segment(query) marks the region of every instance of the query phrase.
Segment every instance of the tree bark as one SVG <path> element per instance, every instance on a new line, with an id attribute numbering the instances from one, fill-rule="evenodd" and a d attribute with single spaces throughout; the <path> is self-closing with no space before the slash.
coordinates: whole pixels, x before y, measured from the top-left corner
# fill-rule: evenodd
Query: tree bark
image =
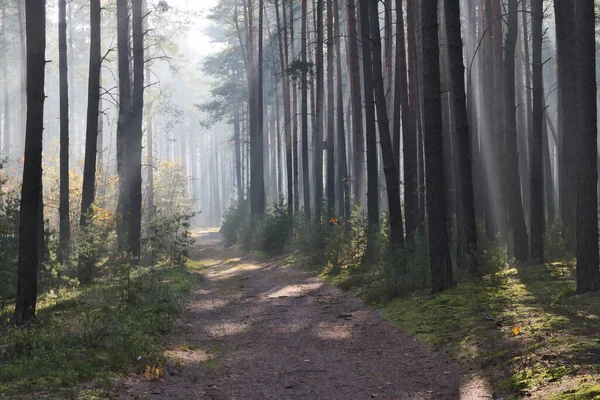
<path id="1" fill-rule="evenodd" d="M 399 249 L 404 246 L 404 231 L 400 197 L 399 162 L 394 154 L 391 139 L 385 94 L 385 90 L 381 56 L 381 42 L 378 9 L 377 8 L 377 2 L 373 2 L 368 0 L 361 0 L 361 15 L 366 18 L 367 14 L 370 18 L 370 37 L 372 45 L 374 88 L 376 100 L 377 118 L 379 130 L 380 146 L 386 183 L 390 224 L 390 244 L 392 248 Z M 363 2 L 368 2 L 368 14 L 364 12 L 362 6 Z M 363 29 L 369 27 L 363 25 Z M 367 29 L 362 32 L 369 32 Z"/>
<path id="2" fill-rule="evenodd" d="M 544 104 L 543 81 L 542 46 L 542 34 L 543 4 L 542 0 L 532 0 L 532 49 L 533 71 L 533 124 L 530 139 L 530 192 L 531 198 L 530 221 L 530 254 L 532 263 L 539 264 L 544 263 L 544 249 L 543 245 L 544 227 L 544 202 L 543 179 L 543 112 Z"/>
<path id="3" fill-rule="evenodd" d="M 66 9 L 66 0 L 59 0 L 59 71 L 60 103 L 60 156 L 59 223 L 59 241 L 58 262 L 63 263 L 68 259 L 68 247 L 70 239 L 69 193 L 69 94 L 68 71 L 67 34 Z"/>
<path id="4" fill-rule="evenodd" d="M 379 198 L 378 194 L 379 190 L 378 173 L 377 140 L 374 91 L 372 55 L 372 44 L 371 40 L 362 40 L 362 54 L 363 68 L 362 73 L 364 89 L 365 103 L 366 137 L 367 175 L 367 213 L 368 221 L 367 244 L 366 258 L 371 259 L 377 255 L 378 251 L 379 215 Z M 369 7 L 368 0 L 359 0 L 361 29 L 363 36 L 369 38 L 370 34 L 370 30 Z"/>
<path id="5" fill-rule="evenodd" d="M 339 211 L 343 218 L 347 220 L 351 217 L 350 200 L 350 181 L 348 171 L 348 164 L 346 148 L 346 134 L 344 122 L 344 108 L 343 87 L 341 53 L 341 43 L 342 39 L 340 35 L 340 26 L 342 22 L 340 18 L 339 5 L 338 0 L 334 0 L 333 5 L 335 16 L 334 37 L 337 38 L 335 49 L 336 53 L 337 83 L 337 108 L 338 152 L 338 184 L 340 187 L 339 193 L 341 194 L 338 204 Z"/>
<path id="6" fill-rule="evenodd" d="M 364 202 L 365 193 L 364 189 L 365 185 L 364 179 L 365 163 L 365 139 L 363 127 L 363 110 L 360 72 L 358 38 L 355 0 L 347 0 L 346 4 L 347 20 L 348 50 L 348 59 L 352 109 L 352 133 L 354 144 L 353 160 L 354 166 L 354 194 L 356 203 L 359 205 Z"/>
<path id="7" fill-rule="evenodd" d="M 323 191 L 323 141 L 324 137 L 323 133 L 324 123 L 324 65 L 323 45 L 324 41 L 323 12 L 324 0 L 316 0 L 316 49 L 315 53 L 316 83 L 315 115 L 314 148 L 314 169 L 315 207 L 315 221 L 320 225 L 322 217 Z"/>
<path id="8" fill-rule="evenodd" d="M 564 235 L 568 249 L 573 252 L 576 250 L 576 230 L 577 186 L 578 135 L 572 130 L 578 125 L 577 116 L 577 85 L 572 84 L 577 72 L 575 63 L 577 46 L 576 37 L 575 0 L 554 0 L 556 32 L 558 88 L 558 125 L 560 149 L 559 160 L 559 194 L 560 214 L 564 230 Z"/>
<path id="9" fill-rule="evenodd" d="M 17 281 L 17 292 L 14 321 L 19 326 L 35 319 L 39 263 L 43 254 L 39 254 L 40 248 L 40 231 L 44 228 L 39 223 L 39 217 L 43 212 L 41 199 L 42 195 L 42 163 L 43 129 L 45 71 L 46 59 L 45 55 L 46 45 L 46 0 L 25 0 L 26 13 L 25 17 L 27 49 L 27 116 L 26 141 L 20 204 L 19 247 Z"/>
<path id="10" fill-rule="evenodd" d="M 577 178 L 577 262 L 576 270 L 577 292 L 582 293 L 600 289 L 600 277 L 598 251 L 598 205 L 597 182 L 598 178 L 597 163 L 597 87 L 589 82 L 596 82 L 595 8 L 593 0 L 577 0 L 575 11 L 576 41 L 577 45 L 576 58 L 577 111 L 579 132 L 578 149 Z"/>
<path id="11" fill-rule="evenodd" d="M 130 139 L 127 148 L 127 181 L 129 188 L 129 205 L 130 209 L 128 235 L 128 246 L 131 253 L 133 263 L 138 264 L 140 259 L 141 245 L 142 187 L 142 137 L 144 90 L 144 40 L 143 7 L 142 0 L 132 0 L 132 26 L 133 48 L 133 64 L 132 119 Z"/>
<path id="12" fill-rule="evenodd" d="M 425 160 L 427 172 L 426 176 L 427 192 L 426 190 L 429 233 L 430 265 L 432 276 L 432 289 L 434 293 L 440 292 L 454 285 L 453 275 L 448 243 L 446 208 L 443 162 L 443 149 L 440 83 L 437 0 L 422 0 L 421 5 L 421 20 L 423 56 L 422 63 L 424 77 L 423 82 L 424 113 L 423 126 L 425 146 Z"/>
<path id="13" fill-rule="evenodd" d="M 302 74 L 301 86 L 302 96 L 301 115 L 302 121 L 301 143 L 302 147 L 302 168 L 303 190 L 304 213 L 306 220 L 311 220 L 310 195 L 309 164 L 308 143 L 308 72 L 309 65 L 307 59 L 307 44 L 308 4 L 308 0 L 302 0 L 302 21 L 301 44 Z"/>
<path id="14" fill-rule="evenodd" d="M 82 228 L 87 226 L 91 217 L 91 208 L 95 200 L 95 194 L 97 143 L 99 112 L 101 59 L 101 7 L 100 0 L 91 0 L 90 5 L 90 56 L 88 82 L 88 95 L 85 155 L 80 223 Z M 86 285 L 92 282 L 94 259 L 88 254 L 81 254 L 79 261 L 79 279 L 82 284 Z"/>
<path id="15" fill-rule="evenodd" d="M 334 78 L 334 43 L 333 20 L 333 0 L 327 0 L 327 143 L 327 213 L 327 221 L 334 217 L 336 213 L 335 206 L 335 161 L 334 156 L 335 152 L 335 101 Z"/>
<path id="16" fill-rule="evenodd" d="M 517 148 L 517 130 L 515 96 L 515 55 L 518 31 L 518 0 L 508 0 L 508 27 L 505 45 L 505 94 L 504 119 L 506 134 L 507 160 L 506 169 L 506 185 L 510 223 L 513 233 L 513 241 L 515 258 L 517 262 L 526 262 L 528 258 L 528 239 L 522 202 L 519 168 L 519 154 Z"/>
<path id="17" fill-rule="evenodd" d="M 478 269 L 476 257 L 477 247 L 477 239 L 473 193 L 472 161 L 471 150 L 471 137 L 467 114 L 463 57 L 463 46 L 461 37 L 460 14 L 460 0 L 445 0 L 444 5 L 446 32 L 448 47 L 450 86 L 450 91 L 454 123 L 455 163 L 457 169 L 455 174 L 457 194 L 457 266 L 466 272 L 477 273 Z"/>
<path id="18" fill-rule="evenodd" d="M 126 251 L 128 238 L 129 216 L 129 186 L 127 181 L 126 166 L 126 158 L 128 153 L 127 146 L 131 132 L 131 117 L 133 113 L 132 107 L 131 88 L 131 75 L 129 57 L 130 52 L 129 35 L 130 22 L 128 0 L 117 0 L 117 25 L 119 92 L 119 112 L 117 126 L 117 168 L 119 179 L 119 193 L 117 211 L 118 216 L 117 225 L 117 233 L 119 248 L 120 251 Z"/>

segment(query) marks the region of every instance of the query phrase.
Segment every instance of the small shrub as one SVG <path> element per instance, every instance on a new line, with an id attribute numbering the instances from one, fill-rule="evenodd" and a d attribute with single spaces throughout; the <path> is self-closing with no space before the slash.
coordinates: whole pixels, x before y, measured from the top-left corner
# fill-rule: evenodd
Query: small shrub
<path id="1" fill-rule="evenodd" d="M 545 230 L 544 242 L 545 258 L 549 261 L 564 261 L 571 258 L 567 249 L 567 240 L 565 236 L 566 228 L 560 219 L 557 218 L 549 221 Z"/>
<path id="2" fill-rule="evenodd" d="M 223 236 L 225 243 L 229 245 L 238 244 L 241 240 L 242 228 L 249 223 L 250 215 L 249 203 L 246 201 L 241 202 L 234 202 L 224 213 L 220 231 Z"/>
<path id="3" fill-rule="evenodd" d="M 269 257 L 282 253 L 285 249 L 293 233 L 293 217 L 288 212 L 287 208 L 281 200 L 279 203 L 275 203 L 260 225 L 260 249 Z"/>

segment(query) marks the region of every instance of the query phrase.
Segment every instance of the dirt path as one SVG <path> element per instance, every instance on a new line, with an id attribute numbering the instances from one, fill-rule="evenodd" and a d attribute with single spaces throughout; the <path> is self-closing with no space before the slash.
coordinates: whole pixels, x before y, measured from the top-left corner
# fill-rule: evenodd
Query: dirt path
<path id="1" fill-rule="evenodd" d="M 203 273 L 205 279 L 193 290 L 189 303 L 172 336 L 167 340 L 165 353 L 169 361 L 165 380 L 150 382 L 133 376 L 117 396 L 121 399 L 328 399 L 404 399 L 409 400 L 432 399 L 492 399 L 480 382 L 463 382 L 456 368 L 441 355 L 430 351 L 386 321 L 374 310 L 365 306 L 354 296 L 340 291 L 298 269 L 258 261 L 222 247 L 217 231 L 199 232 L 197 251 L 192 256 L 207 266 Z"/>

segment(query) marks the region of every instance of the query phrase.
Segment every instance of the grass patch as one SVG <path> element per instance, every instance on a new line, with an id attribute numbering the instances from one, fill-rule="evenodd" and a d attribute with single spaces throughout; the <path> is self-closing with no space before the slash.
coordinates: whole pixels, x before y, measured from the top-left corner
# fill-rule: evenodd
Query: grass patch
<path id="1" fill-rule="evenodd" d="M 129 293 L 125 294 L 125 286 L 113 279 L 101 280 L 92 286 L 66 292 L 59 297 L 47 296 L 41 299 L 38 308 L 38 324 L 24 329 L 11 326 L 0 327 L 0 395 L 13 396 L 41 391 L 53 392 L 61 388 L 73 388 L 82 383 L 92 381 L 101 382 L 128 371 L 137 370 L 141 372 L 146 365 L 157 365 L 163 362 L 161 339 L 171 328 L 193 281 L 199 277 L 188 267 L 163 265 L 135 270 L 127 286 Z M 85 389 L 90 394 L 80 398 L 94 398 L 97 390 Z"/>
<path id="2" fill-rule="evenodd" d="M 597 333 L 600 320 L 600 293 L 575 296 L 574 268 L 568 265 L 551 264 L 533 267 L 506 268 L 492 278 L 461 284 L 457 287 L 435 296 L 423 291 L 414 292 L 404 297 L 381 305 L 381 313 L 395 324 L 437 349 L 445 351 L 466 369 L 482 373 L 497 391 L 509 395 L 529 394 L 537 398 L 574 399 L 600 399 L 600 382 L 594 383 L 600 373 L 600 338 Z M 581 379 L 584 384 L 560 395 L 561 388 Z"/>

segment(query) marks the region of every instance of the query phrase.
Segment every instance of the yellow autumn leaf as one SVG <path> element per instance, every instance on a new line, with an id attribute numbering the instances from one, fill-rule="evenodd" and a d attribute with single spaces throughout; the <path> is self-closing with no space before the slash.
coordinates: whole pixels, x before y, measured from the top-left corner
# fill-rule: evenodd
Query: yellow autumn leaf
<path id="1" fill-rule="evenodd" d="M 519 325 L 515 325 L 517 326 L 514 326 L 513 330 L 513 334 L 515 335 L 519 335 L 521 331 L 521 329 Z"/>

